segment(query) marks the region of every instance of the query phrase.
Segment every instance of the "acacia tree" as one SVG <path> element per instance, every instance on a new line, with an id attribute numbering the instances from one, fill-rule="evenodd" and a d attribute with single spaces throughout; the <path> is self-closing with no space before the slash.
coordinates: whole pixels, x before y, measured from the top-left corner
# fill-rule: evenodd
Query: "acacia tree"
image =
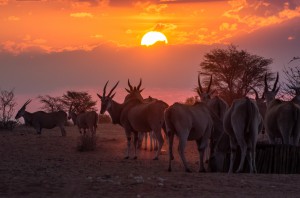
<path id="1" fill-rule="evenodd" d="M 272 63 L 272 59 L 267 59 L 257 55 L 253 55 L 244 50 L 238 50 L 236 46 L 230 44 L 227 49 L 215 49 L 204 55 L 204 60 L 200 64 L 201 72 L 213 76 L 213 81 L 212 85 L 217 89 L 219 95 L 230 104 L 231 104 L 234 99 L 240 98 L 246 95 L 249 91 L 251 87 L 259 88 L 263 87 L 264 77 L 265 73 L 269 71 L 269 67 L 268 66 Z"/>
<path id="2" fill-rule="evenodd" d="M 15 99 L 14 90 L 9 90 L 11 91 L 5 90 L 1 90 L 0 93 L 0 109 L 1 113 L 0 118 L 2 123 L 4 123 L 8 122 L 12 118 L 14 111 L 14 109 L 16 105 Z"/>
<path id="3" fill-rule="evenodd" d="M 86 92 L 82 91 L 68 91 L 62 96 L 62 100 L 61 100 L 64 105 L 65 109 L 69 109 L 72 103 L 73 112 L 78 113 L 89 111 L 95 111 L 96 109 L 96 105 L 97 101 L 92 100 L 92 96 Z"/>
<path id="4" fill-rule="evenodd" d="M 41 96 L 41 95 L 37 97 L 43 105 L 41 108 L 41 109 L 46 111 L 47 112 L 54 112 L 65 109 L 62 101 L 62 97 L 54 97 L 49 95 Z"/>
<path id="5" fill-rule="evenodd" d="M 296 95 L 300 95 L 300 64 L 296 65 L 290 65 L 286 67 L 283 70 L 283 74 L 284 72 L 286 82 L 284 86 L 283 87 L 284 93 L 290 97 L 288 98 L 292 97 Z"/>

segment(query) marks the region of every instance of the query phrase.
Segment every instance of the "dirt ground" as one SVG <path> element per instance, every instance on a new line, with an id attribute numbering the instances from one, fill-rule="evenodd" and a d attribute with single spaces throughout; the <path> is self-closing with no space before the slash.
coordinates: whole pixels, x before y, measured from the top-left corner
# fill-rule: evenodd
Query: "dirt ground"
<path id="1" fill-rule="evenodd" d="M 126 144 L 125 135 L 121 127 L 109 124 L 100 124 L 97 130 L 98 142 L 96 151 L 88 152 L 80 152 L 76 150 L 79 134 L 75 127 L 67 127 L 67 137 L 61 137 L 59 129 L 43 130 L 42 135 L 37 135 L 32 128 L 19 127 L 12 131 L 0 131 L 0 197 L 263 197 L 300 197 L 300 175 L 252 174 L 202 173 L 198 173 L 198 156 L 195 142 L 189 142 L 186 151 L 186 155 L 192 169 L 193 173 L 185 173 L 176 149 L 174 149 L 175 159 L 173 163 L 173 172 L 167 172 L 168 162 L 167 143 L 163 146 L 164 151 L 157 162 L 151 159 L 155 156 L 153 152 L 140 150 L 138 160 L 124 159 Z"/>

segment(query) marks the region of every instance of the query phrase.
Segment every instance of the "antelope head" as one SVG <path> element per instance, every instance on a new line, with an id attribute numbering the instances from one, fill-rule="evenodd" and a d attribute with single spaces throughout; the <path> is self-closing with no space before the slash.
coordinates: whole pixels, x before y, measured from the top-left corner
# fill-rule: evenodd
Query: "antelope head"
<path id="1" fill-rule="evenodd" d="M 206 92 L 204 92 L 202 87 L 201 84 L 200 77 L 200 73 L 198 76 L 198 85 L 197 92 L 201 100 L 202 101 L 204 102 L 210 100 L 212 95 L 215 91 L 215 90 L 212 91 L 210 90 L 212 82 L 212 75 L 211 75 L 209 84 L 207 88 Z"/>
<path id="2" fill-rule="evenodd" d="M 125 98 L 124 102 L 125 102 L 131 99 L 138 99 L 142 101 L 143 99 L 142 95 L 141 97 L 141 92 L 145 89 L 141 89 L 142 81 L 142 79 L 140 79 L 140 81 L 138 85 L 139 86 L 135 86 L 133 87 L 130 83 L 129 79 L 128 78 L 128 83 L 129 89 L 125 88 L 125 89 L 128 93 L 128 94 Z"/>
<path id="3" fill-rule="evenodd" d="M 20 117 L 24 116 L 24 115 L 26 111 L 25 112 L 26 107 L 31 101 L 31 99 L 27 100 L 23 106 L 22 106 L 18 112 L 15 117 L 15 119 L 19 119 Z"/>
<path id="4" fill-rule="evenodd" d="M 264 83 L 265 83 L 264 92 L 263 94 L 267 101 L 268 102 L 273 101 L 271 100 L 275 99 L 275 97 L 279 90 L 280 86 L 278 88 L 277 85 L 279 77 L 279 73 L 277 71 L 277 74 L 275 82 L 273 86 L 272 90 L 269 90 L 267 82 L 267 74 L 265 74 Z"/>
<path id="5" fill-rule="evenodd" d="M 263 120 L 265 115 L 265 114 L 267 106 L 266 107 L 265 99 L 266 101 L 265 96 L 263 92 L 262 97 L 259 97 L 258 93 L 254 87 L 251 87 L 249 88 L 253 90 L 255 94 L 255 98 L 257 105 L 259 109 L 260 115 L 261 113 Z"/>
<path id="6" fill-rule="evenodd" d="M 73 112 L 74 114 L 74 109 L 72 109 L 73 105 L 73 102 L 72 102 L 69 109 L 68 114 L 68 119 L 71 119 L 72 117 Z"/>
<path id="7" fill-rule="evenodd" d="M 110 91 L 107 96 L 106 93 L 106 88 L 109 81 L 107 81 L 105 85 L 103 90 L 103 94 L 102 96 L 98 94 L 96 95 L 100 98 L 101 102 L 101 107 L 100 114 L 102 114 L 110 108 L 112 104 L 112 100 L 116 93 L 112 94 L 112 93 L 115 89 L 119 83 L 119 80 L 115 85 Z"/>

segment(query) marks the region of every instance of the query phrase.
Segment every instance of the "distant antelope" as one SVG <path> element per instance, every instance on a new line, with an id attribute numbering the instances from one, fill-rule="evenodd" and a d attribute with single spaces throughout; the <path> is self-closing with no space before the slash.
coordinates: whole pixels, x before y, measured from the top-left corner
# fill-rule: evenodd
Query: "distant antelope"
<path id="1" fill-rule="evenodd" d="M 120 124 L 124 128 L 127 138 L 127 150 L 125 159 L 129 159 L 129 152 L 131 144 L 131 133 L 135 134 L 134 135 L 134 159 L 137 159 L 136 149 L 137 149 L 138 136 L 138 132 L 154 131 L 155 134 L 159 143 L 159 147 L 157 151 L 154 159 L 158 159 L 163 143 L 163 139 L 161 134 L 161 130 L 164 122 L 163 115 L 164 111 L 167 107 L 167 104 L 159 100 L 154 101 L 149 103 L 144 103 L 140 92 L 141 80 L 139 86 L 132 89 L 125 99 L 124 103 L 120 104 L 114 101 L 113 98 L 115 94 L 111 95 L 113 91 L 116 87 L 118 83 L 112 88 L 108 95 L 106 95 L 106 90 L 107 82 L 104 87 L 102 96 L 97 94 L 101 101 L 101 108 L 100 113 L 103 114 L 106 110 L 111 115 L 114 124 Z"/>
<path id="2" fill-rule="evenodd" d="M 293 102 L 289 101 L 282 101 L 278 99 L 274 99 L 280 87 L 277 88 L 278 79 L 279 77 L 278 73 L 272 90 L 268 89 L 267 79 L 267 75 L 265 75 L 265 85 L 264 94 L 267 101 L 267 108 L 265 118 L 265 125 L 266 131 L 269 137 L 269 139 L 272 144 L 275 143 L 275 138 L 280 138 L 284 144 L 292 144 L 297 146 L 299 144 L 300 134 L 300 107 Z"/>
<path id="3" fill-rule="evenodd" d="M 62 136 L 66 136 L 66 132 L 64 128 L 64 126 L 67 121 L 67 115 L 68 114 L 63 111 L 48 113 L 41 111 L 39 111 L 32 113 L 25 111 L 26 107 L 31 101 L 32 100 L 28 100 L 20 109 L 15 117 L 15 119 L 20 119 L 18 118 L 23 117 L 26 123 L 35 128 L 36 132 L 40 135 L 43 128 L 50 129 L 54 128 L 55 127 L 59 127 L 61 131 Z"/>
<path id="4" fill-rule="evenodd" d="M 171 162 L 174 158 L 173 153 L 173 140 L 175 135 L 179 138 L 179 142 L 178 151 L 184 166 L 186 172 L 191 172 L 187 164 L 184 152 L 186 144 L 188 140 L 195 140 L 197 144 L 199 155 L 200 160 L 199 165 L 199 172 L 205 172 L 204 163 L 204 151 L 207 146 L 210 137 L 213 129 L 213 121 L 211 117 L 209 108 L 202 102 L 198 102 L 193 105 L 188 105 L 177 103 L 175 103 L 165 110 L 165 120 L 169 143 L 169 166 L 168 170 L 171 171 Z"/>
<path id="5" fill-rule="evenodd" d="M 84 134 L 86 133 L 86 129 L 87 129 L 92 133 L 90 134 L 95 134 L 96 132 L 98 120 L 98 114 L 94 111 L 85 112 L 77 114 L 72 109 L 72 104 L 70 105 L 68 119 L 71 119 L 71 117 L 74 124 L 75 126 L 76 124 L 78 128 L 80 133 L 82 134 L 81 128 L 82 129 L 83 129 Z"/>
<path id="6" fill-rule="evenodd" d="M 231 150 L 230 164 L 229 173 L 233 173 L 233 167 L 236 155 L 237 147 L 238 145 L 241 150 L 241 158 L 237 172 L 241 172 L 243 170 L 244 162 L 246 155 L 249 165 L 250 169 L 250 173 L 256 172 L 255 158 L 257 138 L 258 134 L 262 128 L 262 119 L 255 101 L 253 101 L 247 97 L 240 99 L 234 100 L 230 108 L 226 111 L 224 119 L 224 126 L 225 132 L 229 135 Z"/>

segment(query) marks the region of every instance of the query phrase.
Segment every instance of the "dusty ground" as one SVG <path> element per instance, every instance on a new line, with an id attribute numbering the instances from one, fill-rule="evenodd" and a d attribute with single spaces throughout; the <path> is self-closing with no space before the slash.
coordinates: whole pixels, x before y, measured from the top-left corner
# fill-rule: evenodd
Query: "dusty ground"
<path id="1" fill-rule="evenodd" d="M 154 153 L 149 151 L 139 151 L 139 160 L 123 159 L 126 146 L 124 133 L 120 127 L 108 124 L 101 124 L 98 129 L 98 146 L 96 151 L 90 152 L 77 152 L 76 147 L 79 135 L 75 127 L 67 127 L 67 137 L 61 137 L 58 129 L 44 130 L 41 135 L 37 135 L 32 128 L 18 128 L 13 131 L 0 131 L 0 197 L 266 197 L 300 197 L 300 175 L 231 174 L 221 173 L 197 173 L 197 167 L 198 155 L 194 141 L 189 143 L 185 153 L 194 173 L 184 173 L 177 151 L 175 150 L 175 160 L 173 164 L 173 172 L 167 172 L 168 156 L 165 151 L 158 162 L 152 160 Z M 163 149 L 167 150 L 166 143 Z"/>

